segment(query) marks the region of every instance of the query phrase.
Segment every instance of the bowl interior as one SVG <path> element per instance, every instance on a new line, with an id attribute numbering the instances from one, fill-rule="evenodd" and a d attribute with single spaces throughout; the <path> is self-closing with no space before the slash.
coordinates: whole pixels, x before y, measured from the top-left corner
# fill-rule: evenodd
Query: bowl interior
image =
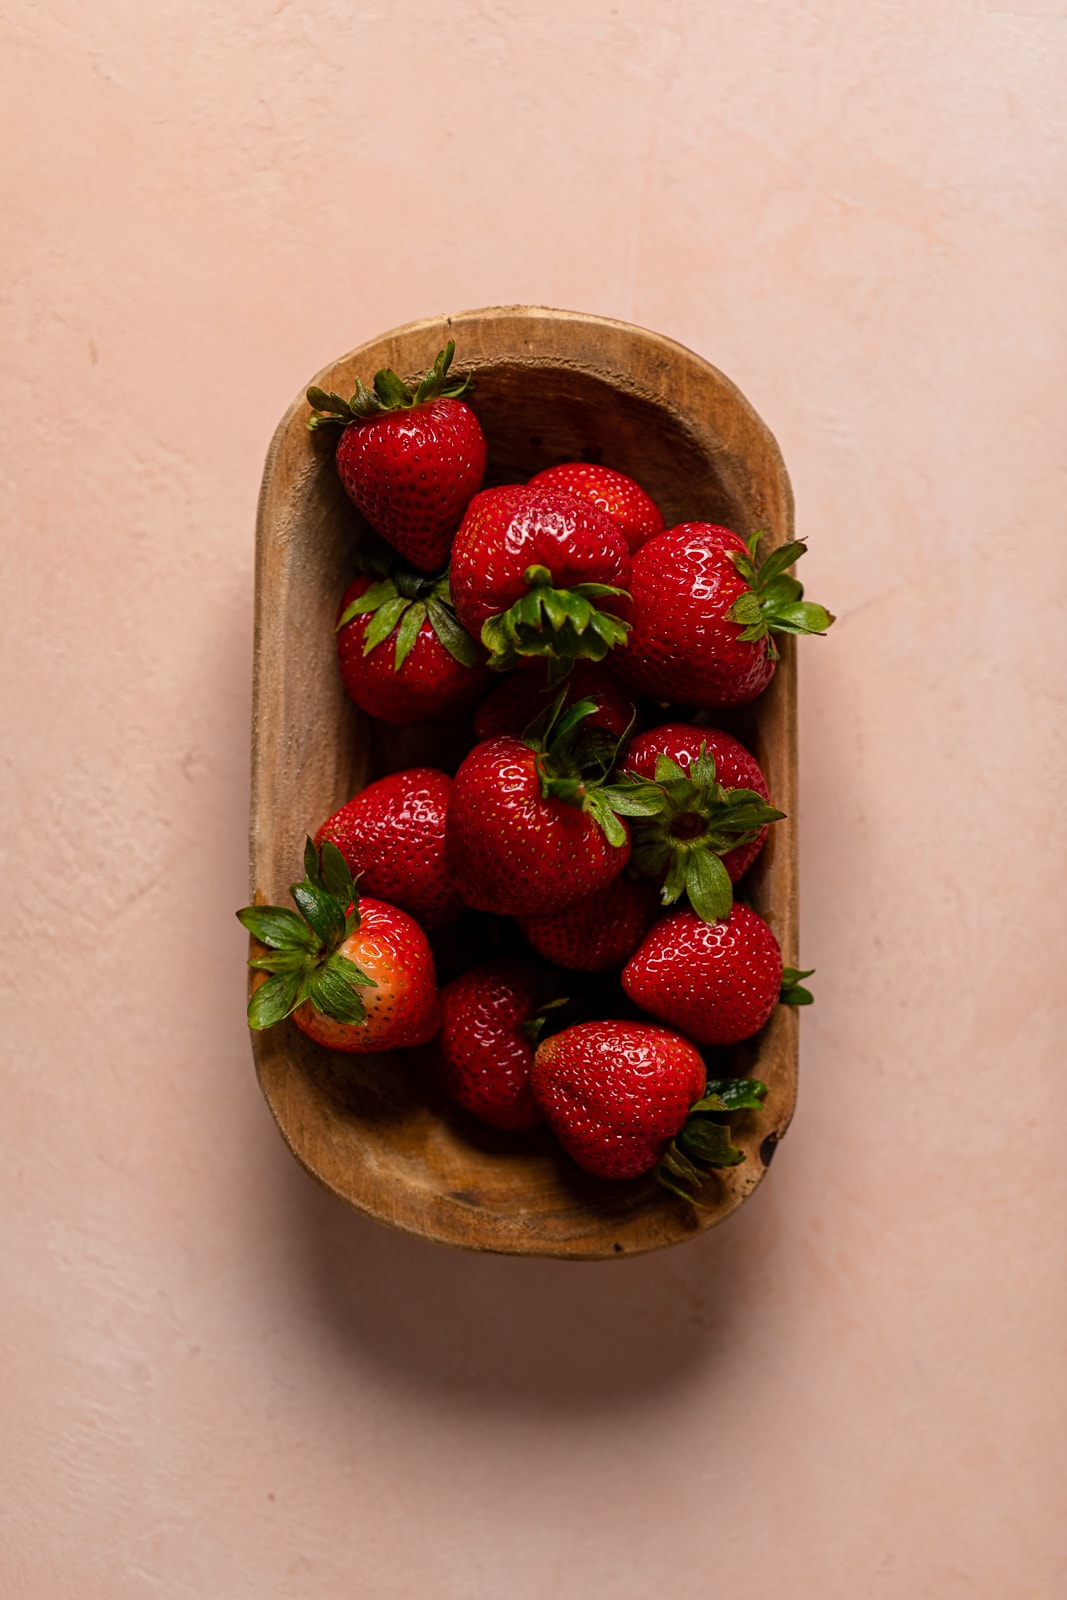
<path id="1" fill-rule="evenodd" d="M 425 1050 L 354 1056 L 322 1051 L 289 1022 L 253 1039 L 261 1085 L 297 1159 L 333 1190 L 379 1219 L 449 1244 L 521 1253 L 598 1257 L 637 1253 L 692 1235 L 726 1214 L 754 1188 L 791 1114 L 795 1090 L 796 1020 L 781 1006 L 761 1036 L 724 1054 L 716 1070 L 762 1076 L 772 1091 L 761 1111 L 745 1115 L 736 1133 L 747 1161 L 709 1181 L 703 1212 L 667 1195 L 650 1179 L 610 1185 L 578 1172 L 544 1131 L 497 1134 L 445 1100 L 432 1084 Z M 337 361 L 314 381 L 345 395 L 384 364 L 411 378 L 428 366 L 451 329 L 459 365 L 473 365 L 478 379 L 470 399 L 489 440 L 488 484 L 523 480 L 539 469 L 567 460 L 588 459 L 627 470 L 653 495 L 669 524 L 696 519 L 723 522 L 743 533 L 764 526 L 773 545 L 791 536 L 789 485 L 772 437 L 731 384 L 693 354 L 626 325 L 539 311 L 497 311 L 413 325 Z M 366 526 L 340 487 L 327 438 L 306 431 L 307 405 L 300 398 L 282 422 L 268 458 L 260 509 L 253 770 L 252 884 L 255 897 L 282 904 L 298 872 L 304 836 L 373 778 L 413 764 L 432 764 L 453 772 L 472 742 L 468 723 L 394 729 L 364 716 L 344 695 L 337 672 L 332 623 Z M 747 742 L 763 766 L 777 804 L 793 812 L 793 652 L 787 648 L 770 690 L 753 706 L 717 720 Z M 779 823 L 739 891 L 769 920 L 790 960 L 795 960 L 795 868 L 792 823 Z"/>

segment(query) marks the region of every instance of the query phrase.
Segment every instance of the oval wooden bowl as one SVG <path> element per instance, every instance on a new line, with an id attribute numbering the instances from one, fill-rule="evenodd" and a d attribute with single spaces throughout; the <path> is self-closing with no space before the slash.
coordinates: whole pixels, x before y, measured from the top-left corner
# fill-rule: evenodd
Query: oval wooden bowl
<path id="1" fill-rule="evenodd" d="M 754 1190 L 793 1113 L 797 1075 L 796 1009 L 780 1005 L 760 1036 L 735 1050 L 726 1071 L 759 1075 L 770 1086 L 764 1107 L 739 1119 L 734 1136 L 747 1160 L 707 1181 L 702 1211 L 666 1193 L 651 1178 L 609 1184 L 580 1173 L 543 1129 L 520 1135 L 497 1134 L 446 1101 L 432 1085 L 419 1051 L 357 1056 L 323 1051 L 288 1022 L 252 1037 L 259 1082 L 285 1140 L 303 1166 L 336 1194 L 383 1223 L 445 1244 L 495 1252 L 589 1259 L 634 1255 L 687 1239 L 721 1221 Z M 489 439 L 489 483 L 522 480 L 545 465 L 585 457 L 632 472 L 658 502 L 669 524 L 698 519 L 725 523 L 743 534 L 766 529 L 765 549 L 792 538 L 792 496 L 775 439 L 734 385 L 707 362 L 667 338 L 613 320 L 534 307 L 503 307 L 413 323 L 376 339 L 328 366 L 313 382 L 346 395 L 383 365 L 409 377 L 425 371 L 449 336 L 457 342 L 457 366 L 477 371 L 471 402 Z M 309 433 L 303 392 L 282 419 L 267 456 L 258 517 L 250 875 L 253 900 L 286 905 L 288 884 L 300 876 L 304 837 L 375 776 L 421 762 L 455 768 L 470 742 L 462 729 L 446 725 L 400 730 L 373 724 L 348 701 L 338 677 L 333 624 L 364 526 L 340 487 L 328 442 Z M 788 637 L 770 690 L 742 713 L 719 718 L 753 749 L 788 820 L 778 823 L 741 890 L 773 927 L 789 964 L 797 964 L 795 657 Z"/>

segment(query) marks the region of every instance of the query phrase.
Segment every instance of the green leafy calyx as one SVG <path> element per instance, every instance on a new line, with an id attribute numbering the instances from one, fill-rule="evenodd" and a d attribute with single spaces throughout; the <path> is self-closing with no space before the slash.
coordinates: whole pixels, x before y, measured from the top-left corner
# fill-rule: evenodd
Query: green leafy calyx
<path id="1" fill-rule="evenodd" d="M 747 539 L 747 551 L 730 550 L 726 553 L 739 574 L 749 586 L 749 592 L 741 595 L 726 614 L 727 620 L 742 624 L 741 640 L 752 641 L 767 637 L 769 650 L 774 648 L 769 635 L 776 632 L 799 634 L 824 634 L 836 618 L 823 607 L 803 599 L 803 585 L 786 571 L 806 552 L 806 543 L 801 540 L 791 541 L 772 551 L 761 564 L 757 561 L 756 552 L 762 533 L 757 531 Z"/>
<path id="2" fill-rule="evenodd" d="M 803 980 L 813 975 L 815 969 L 802 970 L 789 967 L 785 967 L 783 971 L 779 996 L 779 1003 L 794 1005 L 808 1005 L 813 1003 L 814 997 L 809 989 L 803 986 Z"/>
<path id="3" fill-rule="evenodd" d="M 358 891 L 342 852 L 330 840 L 323 843 L 321 855 L 308 837 L 304 855 L 305 879 L 289 888 L 298 909 L 297 913 L 285 907 L 252 905 L 237 912 L 238 920 L 267 951 L 248 960 L 251 968 L 271 975 L 253 991 L 248 1007 L 248 1024 L 259 1031 L 277 1024 L 307 1000 L 321 1012 L 341 1022 L 358 1025 L 366 1022 L 366 1010 L 358 991 L 362 987 L 377 987 L 376 982 L 340 951 L 343 943 L 359 926 Z"/>
<path id="4" fill-rule="evenodd" d="M 511 670 L 522 656 L 540 656 L 569 666 L 577 658 L 602 661 L 611 649 L 625 645 L 630 626 L 609 610 L 600 609 L 594 602 L 630 597 L 617 586 L 589 582 L 566 589 L 554 588 L 551 571 L 540 564 L 528 567 L 523 575 L 528 590 L 506 611 L 486 620 L 480 638 L 490 654 L 490 664 L 499 671 Z"/>
<path id="5" fill-rule="evenodd" d="M 742 788 L 726 789 L 717 779 L 713 755 L 702 742 L 699 754 L 687 770 L 665 753 L 657 757 L 654 783 L 625 773 L 619 781 L 619 788 L 628 784 L 642 797 L 645 809 L 636 814 L 632 863 L 641 874 L 662 882 L 661 897 L 663 905 L 672 905 L 686 894 L 693 909 L 703 921 L 712 922 L 729 917 L 733 902 L 733 887 L 722 856 L 753 841 L 764 826 L 783 817 L 784 813 L 768 804 L 756 791 Z M 654 810 L 650 801 L 657 795 L 661 801 Z"/>
<path id="6" fill-rule="evenodd" d="M 551 707 L 546 709 L 527 729 L 522 739 L 534 753 L 542 797 L 573 805 L 591 815 L 610 845 L 622 848 L 630 836 L 620 817 L 646 814 L 648 804 L 659 805 L 659 797 L 647 785 L 648 795 L 638 786 L 619 786 L 607 781 L 630 734 L 629 727 L 619 739 L 603 729 L 586 726 L 587 719 L 599 709 L 594 699 L 583 699 L 563 710 L 567 690 L 562 689 Z"/>
<path id="7" fill-rule="evenodd" d="M 411 389 L 392 369 L 384 368 L 375 373 L 372 389 L 367 389 L 359 378 L 355 393 L 348 402 L 336 393 L 312 385 L 307 391 L 307 399 L 313 409 L 308 421 L 308 429 L 340 428 L 397 410 L 410 409 L 440 398 L 457 398 L 469 391 L 473 383 L 471 374 L 449 374 L 455 348 L 454 341 L 449 340 L 444 349 L 439 352 L 430 371 Z"/>
<path id="8" fill-rule="evenodd" d="M 399 671 L 413 648 L 424 623 L 428 621 L 440 644 L 460 664 L 471 669 L 478 664 L 477 646 L 456 618 L 452 603 L 447 570 L 436 577 L 428 577 L 395 560 L 388 571 L 345 608 L 336 626 L 338 631 L 360 615 L 372 615 L 362 643 L 364 656 L 395 634 L 393 670 Z"/>
<path id="9" fill-rule="evenodd" d="M 759 1107 L 768 1091 L 766 1085 L 757 1079 L 708 1079 L 702 1098 L 691 1107 L 686 1122 L 662 1155 L 655 1171 L 658 1181 L 671 1192 L 704 1210 L 697 1193 L 710 1170 L 737 1165 L 745 1159 L 744 1151 L 733 1144 L 730 1135 L 730 1118 L 738 1113 Z"/>

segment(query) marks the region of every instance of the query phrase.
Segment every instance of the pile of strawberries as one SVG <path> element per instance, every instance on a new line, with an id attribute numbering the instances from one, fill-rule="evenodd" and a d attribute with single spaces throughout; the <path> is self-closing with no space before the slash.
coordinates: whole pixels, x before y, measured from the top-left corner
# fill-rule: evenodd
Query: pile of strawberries
<path id="1" fill-rule="evenodd" d="M 357 554 L 363 569 L 342 597 L 337 630 L 340 672 L 349 695 L 368 714 L 394 725 L 472 717 L 456 773 L 415 766 L 372 782 L 306 841 L 303 881 L 291 887 L 296 908 L 251 906 L 237 914 L 263 949 L 249 963 L 261 976 L 248 1008 L 252 1028 L 271 1027 L 287 1016 L 323 1046 L 358 1053 L 429 1044 L 441 1088 L 469 1112 L 496 1128 L 517 1131 L 545 1121 L 578 1166 L 606 1178 L 625 1179 L 653 1170 L 668 1188 L 695 1201 L 706 1170 L 744 1159 L 729 1137 L 730 1115 L 759 1105 L 766 1088 L 756 1080 L 709 1076 L 707 1053 L 757 1034 L 777 1003 L 810 1001 L 767 924 L 732 892 L 780 816 L 754 755 L 703 715 L 753 701 L 776 671 L 775 632 L 823 632 L 833 620 L 788 571 L 805 547 L 796 541 L 757 561 L 758 541 L 706 522 L 668 528 L 646 491 L 620 470 L 578 462 L 552 466 L 524 483 L 481 490 L 488 450 L 476 414 L 462 398 L 471 381 L 451 374 L 452 342 L 414 390 L 387 369 L 348 400 L 312 387 L 309 427 L 337 432 L 336 465 L 346 491 L 382 542 Z"/>

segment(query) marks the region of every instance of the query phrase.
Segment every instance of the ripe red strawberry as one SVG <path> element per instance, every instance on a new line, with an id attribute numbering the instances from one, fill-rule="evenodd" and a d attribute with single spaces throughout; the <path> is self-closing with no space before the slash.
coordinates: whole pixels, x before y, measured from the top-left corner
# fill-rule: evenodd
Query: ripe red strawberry
<path id="1" fill-rule="evenodd" d="M 743 1160 L 743 1152 L 731 1145 L 725 1119 L 733 1112 L 759 1106 L 767 1088 L 755 1079 L 706 1080 L 705 1065 L 692 1043 L 676 1034 L 645 1023 L 605 1021 L 575 1025 L 549 1037 L 537 1049 L 531 1079 L 533 1093 L 554 1133 L 573 1160 L 584 1169 L 604 1178 L 629 1179 L 654 1169 L 663 1186 L 699 1204 L 692 1191 L 698 1188 L 707 1167 L 729 1166 Z"/>
<path id="2" fill-rule="evenodd" d="M 546 681 L 541 670 L 511 672 L 504 675 L 483 699 L 475 714 L 474 727 L 478 739 L 486 739 L 505 734 L 520 736 L 540 714 L 553 704 L 559 688 Z M 566 680 L 563 710 L 584 699 L 592 700 L 594 709 L 586 720 L 586 727 L 598 727 L 619 738 L 632 726 L 638 714 L 635 696 L 618 685 L 602 666 L 587 660 L 578 660 Z"/>
<path id="3" fill-rule="evenodd" d="M 664 519 L 652 499 L 636 481 L 618 470 L 593 463 L 571 462 L 544 469 L 529 480 L 529 485 L 549 487 L 569 493 L 590 501 L 601 509 L 619 526 L 632 555 L 647 539 L 664 530 Z"/>
<path id="4" fill-rule="evenodd" d="M 662 903 L 671 905 L 685 892 L 701 919 L 710 921 L 730 915 L 732 886 L 760 852 L 770 823 L 784 815 L 770 805 L 767 784 L 755 758 L 731 734 L 693 724 L 664 724 L 638 736 L 631 742 L 621 769 L 647 784 L 654 781 L 663 795 L 663 806 L 654 815 L 634 820 L 634 867 L 663 884 Z"/>
<path id="5" fill-rule="evenodd" d="M 646 937 L 622 972 L 622 984 L 628 996 L 645 1011 L 704 1045 L 729 1045 L 750 1037 L 765 1025 L 778 1001 L 783 975 L 782 955 L 775 936 L 762 918 L 745 906 L 735 903 L 728 918 L 712 922 L 703 921 L 693 910 L 681 909 L 660 920 Z"/>
<path id="6" fill-rule="evenodd" d="M 477 965 L 441 988 L 442 1025 L 438 1043 L 441 1086 L 452 1099 L 491 1126 L 508 1131 L 532 1127 L 544 1119 L 532 1096 L 529 1082 L 537 1036 L 544 1016 L 537 1016 L 547 997 L 545 971 L 537 962 L 520 958 L 507 958 Z"/>
<path id="7" fill-rule="evenodd" d="M 236 913 L 253 937 L 269 949 L 248 962 L 253 969 L 271 974 L 253 993 L 248 1006 L 249 1025 L 256 1030 L 270 1027 L 291 1015 L 298 1026 L 321 1045 L 348 1052 L 366 1052 L 413 1046 L 427 1042 L 438 1031 L 440 1016 L 433 959 L 424 932 L 406 912 L 372 898 L 359 901 L 351 874 L 337 846 L 326 841 L 320 854 L 309 837 L 304 853 L 305 879 L 290 889 L 300 913 L 281 907 L 253 905 Z"/>
<path id="8" fill-rule="evenodd" d="M 451 539 L 469 499 L 478 490 L 486 468 L 487 444 L 475 413 L 458 397 L 470 387 L 470 378 L 448 377 L 455 344 L 451 340 L 413 392 L 390 368 L 377 372 L 371 392 L 359 381 L 351 402 L 313 386 L 306 393 L 313 410 L 309 428 L 341 427 L 335 462 L 345 490 L 373 528 L 409 562 L 422 571 L 433 572 L 447 563 Z"/>
<path id="9" fill-rule="evenodd" d="M 364 711 L 392 724 L 400 725 L 463 714 L 483 693 L 492 677 L 482 652 L 456 621 L 448 600 L 447 577 L 425 578 L 408 571 L 397 571 L 390 577 L 359 576 L 346 590 L 339 615 L 337 640 L 340 671 L 347 693 Z"/>
<path id="10" fill-rule="evenodd" d="M 493 665 L 504 671 L 530 655 L 565 663 L 582 656 L 597 661 L 626 639 L 626 627 L 617 616 L 630 576 L 630 555 L 620 530 L 599 507 L 551 489 L 511 485 L 482 491 L 472 499 L 452 545 L 451 584 L 456 613 L 464 628 L 488 648 Z M 608 609 L 596 609 L 596 601 L 603 601 Z"/>
<path id="11" fill-rule="evenodd" d="M 585 972 L 605 972 L 622 966 L 657 919 L 660 899 L 654 886 L 623 873 L 604 888 L 560 911 L 516 917 L 519 928 L 528 942 L 545 959 L 564 969 Z"/>
<path id="12" fill-rule="evenodd" d="M 445 818 L 453 780 L 435 768 L 417 766 L 372 782 L 324 823 L 315 836 L 317 846 L 328 840 L 339 848 L 354 876 L 360 877 L 360 890 L 409 912 L 430 932 L 456 920 L 465 908 L 451 882 L 444 863 Z"/>
<path id="13" fill-rule="evenodd" d="M 561 909 L 605 886 L 623 870 L 630 852 L 629 830 L 612 809 L 615 795 L 602 782 L 613 756 L 588 758 L 579 725 L 591 706 L 585 700 L 568 710 L 540 739 L 530 732 L 525 740 L 504 736 L 477 744 L 457 770 L 446 823 L 446 864 L 456 886 L 468 906 L 505 915 L 533 914 Z"/>
<path id="14" fill-rule="evenodd" d="M 613 656 L 613 669 L 622 681 L 656 698 L 709 709 L 748 703 L 766 687 L 774 673 L 777 655 L 771 634 L 775 631 L 798 633 L 825 632 L 834 619 L 823 607 L 802 600 L 803 587 L 785 571 L 805 550 L 804 542 L 794 541 L 775 549 L 757 569 L 754 552 L 760 535 L 753 535 L 748 545 L 732 530 L 706 523 L 685 523 L 647 540 L 633 558 L 629 603 L 623 603 L 623 614 L 632 624 L 627 649 Z"/>

